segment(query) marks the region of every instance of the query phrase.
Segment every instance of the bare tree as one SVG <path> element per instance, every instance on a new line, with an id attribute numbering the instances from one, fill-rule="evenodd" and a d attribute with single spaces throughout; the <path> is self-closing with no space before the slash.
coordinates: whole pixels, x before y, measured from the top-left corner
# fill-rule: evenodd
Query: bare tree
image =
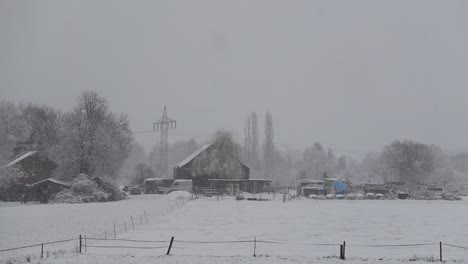
<path id="1" fill-rule="evenodd" d="M 249 167 L 251 168 L 252 174 L 256 174 L 258 170 L 259 152 L 259 139 L 258 120 L 257 115 L 254 111 L 247 117 L 246 121 L 245 134 L 243 154 L 244 159 Z"/>
<path id="2" fill-rule="evenodd" d="M 264 129 L 265 129 L 265 137 L 263 146 L 263 150 L 264 166 L 265 166 L 264 171 L 265 177 L 269 179 L 273 178 L 274 162 L 275 149 L 274 140 L 273 121 L 271 113 L 268 111 L 266 114 Z"/>
<path id="3" fill-rule="evenodd" d="M 328 175 L 332 175 L 335 174 L 336 164 L 335 166 L 336 160 L 333 151 L 329 148 L 327 153 L 324 148 L 320 142 L 315 142 L 313 147 L 309 147 L 305 149 L 303 154 L 304 170 L 306 174 L 309 178 L 320 179 L 323 177 L 324 172 L 327 172 Z"/>
<path id="4" fill-rule="evenodd" d="M 431 147 L 428 145 L 410 141 L 396 141 L 385 147 L 382 153 L 382 159 L 386 172 L 401 181 L 404 181 L 410 184 L 410 188 L 412 188 L 416 182 L 424 181 L 427 176 L 431 174 L 434 169 L 434 160 Z"/>

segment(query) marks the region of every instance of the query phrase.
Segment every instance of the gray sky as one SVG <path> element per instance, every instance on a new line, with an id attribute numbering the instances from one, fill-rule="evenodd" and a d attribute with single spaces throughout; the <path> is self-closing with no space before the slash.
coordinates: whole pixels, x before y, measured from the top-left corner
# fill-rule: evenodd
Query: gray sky
<path id="1" fill-rule="evenodd" d="M 468 1 L 394 1 L 259 1 L 30 1 L 0 0 L 0 98 L 19 102 L 34 102 L 68 110 L 75 104 L 77 96 L 85 89 L 94 90 L 108 99 L 113 112 L 128 113 L 133 130 L 152 130 L 152 122 L 160 117 L 164 103 L 168 106 L 169 115 L 178 121 L 178 128 L 169 136 L 173 139 L 186 139 L 192 136 L 199 140 L 208 139 L 217 128 L 233 129 L 242 143 L 244 120 L 249 111 L 257 111 L 263 124 L 265 110 L 270 110 L 273 115 L 276 144 L 284 148 L 291 147 L 301 148 L 319 141 L 342 152 L 376 150 L 396 139 L 412 139 L 427 143 L 433 143 L 450 150 L 468 149 Z M 148 149 L 159 139 L 157 134 L 144 134 L 136 137 Z"/>

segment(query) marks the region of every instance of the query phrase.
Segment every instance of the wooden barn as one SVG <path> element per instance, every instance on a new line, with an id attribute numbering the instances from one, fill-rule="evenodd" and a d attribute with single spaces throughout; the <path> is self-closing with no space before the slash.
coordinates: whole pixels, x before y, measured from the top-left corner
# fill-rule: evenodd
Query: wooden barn
<path id="1" fill-rule="evenodd" d="M 63 190 L 63 189 L 70 188 L 70 184 L 56 179 L 50 178 L 43 180 L 35 183 L 30 186 L 32 186 L 32 190 L 33 198 L 37 201 L 41 202 L 42 203 L 46 203 L 50 200 L 51 196 Z"/>
<path id="2" fill-rule="evenodd" d="M 223 179 L 218 175 L 200 175 L 195 172 L 194 167 L 194 160 L 200 155 L 206 151 L 209 151 L 212 146 L 211 144 L 207 144 L 196 151 L 189 156 L 178 164 L 173 169 L 173 177 L 176 179 L 191 179 L 193 182 L 193 188 L 206 188 L 210 187 L 209 179 Z M 249 179 L 250 173 L 250 169 L 240 161 L 237 159 L 233 162 L 238 162 L 242 168 L 242 172 L 238 175 L 231 175 L 230 179 L 235 180 Z"/>
<path id="3" fill-rule="evenodd" d="M 51 177 L 53 172 L 57 168 L 57 164 L 36 150 L 28 150 L 20 153 L 4 163 L 0 168 L 16 168 L 24 173 L 24 177 L 20 178 L 18 183 L 5 189 L 2 189 L 1 199 L 11 201 L 19 201 L 25 198 L 29 193 L 31 184 Z"/>
<path id="4" fill-rule="evenodd" d="M 40 153 L 39 151 L 32 150 L 23 152 L 7 161 L 2 167 L 8 168 L 9 167 L 17 167 L 24 172 L 26 177 L 22 179 L 24 184 L 31 184 L 38 181 L 51 177 L 53 172 L 57 167 L 56 163 Z"/>

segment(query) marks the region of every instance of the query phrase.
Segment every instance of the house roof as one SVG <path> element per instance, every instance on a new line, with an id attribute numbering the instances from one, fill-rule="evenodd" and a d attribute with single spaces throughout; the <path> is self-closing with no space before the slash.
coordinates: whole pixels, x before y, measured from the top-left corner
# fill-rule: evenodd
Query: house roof
<path id="1" fill-rule="evenodd" d="M 26 151 L 12 158 L 4 163 L 1 167 L 10 167 L 14 165 L 24 159 L 28 157 L 37 153 L 39 151 Z"/>
<path id="2" fill-rule="evenodd" d="M 204 151 L 209 148 L 212 144 L 207 144 L 197 150 L 182 161 L 179 163 L 178 163 L 176 167 L 180 168 L 184 166 L 194 159 L 195 158 Z"/>
<path id="3" fill-rule="evenodd" d="M 42 183 L 48 181 L 61 185 L 66 186 L 70 186 L 70 184 L 66 182 L 62 181 L 52 178 L 48 178 L 32 184 L 32 186 L 34 186 Z"/>

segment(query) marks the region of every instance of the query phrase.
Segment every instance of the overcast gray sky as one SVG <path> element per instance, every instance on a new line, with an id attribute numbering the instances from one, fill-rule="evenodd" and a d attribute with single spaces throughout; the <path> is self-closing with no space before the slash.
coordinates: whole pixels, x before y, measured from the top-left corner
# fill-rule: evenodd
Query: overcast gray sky
<path id="1" fill-rule="evenodd" d="M 163 107 L 167 105 L 170 116 L 178 121 L 178 128 L 169 136 L 173 139 L 186 139 L 192 136 L 199 140 L 208 139 L 217 128 L 233 129 L 242 142 L 244 121 L 248 112 L 257 111 L 263 123 L 265 110 L 272 111 L 275 128 L 275 140 L 278 146 L 301 148 L 319 141 L 340 151 L 357 151 L 376 150 L 396 139 L 412 139 L 427 143 L 432 143 L 451 150 L 468 148 L 468 1 L 394 1 L 271 1 L 173 1 L 0 1 L 0 94 L 2 99 L 47 104 L 62 110 L 71 109 L 82 90 L 92 89 L 107 98 L 113 111 L 128 114 L 133 130 L 152 130 L 152 122 L 160 117 Z M 159 135 L 145 134 L 136 136 L 147 147 L 157 142 Z"/>

